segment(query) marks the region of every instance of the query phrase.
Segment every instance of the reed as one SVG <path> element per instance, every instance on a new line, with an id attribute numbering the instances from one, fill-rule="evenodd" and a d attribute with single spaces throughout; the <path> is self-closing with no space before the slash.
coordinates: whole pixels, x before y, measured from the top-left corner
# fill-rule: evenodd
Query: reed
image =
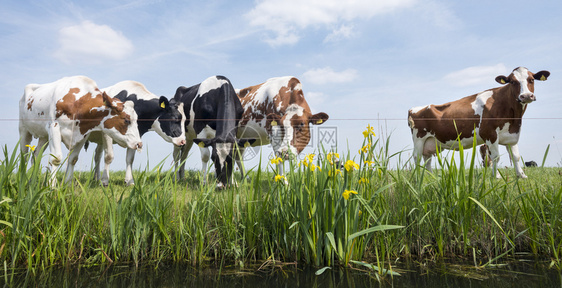
<path id="1" fill-rule="evenodd" d="M 190 170 L 186 181 L 175 181 L 173 170 L 165 171 L 161 162 L 153 168 L 134 172 L 136 186 L 129 187 L 114 179 L 106 189 L 92 180 L 90 172 L 76 172 L 73 184 L 50 188 L 47 184 L 48 172 L 42 170 L 39 160 L 29 164 L 29 155 L 20 155 L 16 148 L 10 151 L 4 146 L 0 169 L 0 258 L 4 263 L 4 277 L 19 268 L 34 272 L 56 265 L 158 264 L 163 262 L 188 263 L 194 266 L 234 264 L 240 268 L 255 262 L 270 266 L 293 262 L 318 267 L 354 267 L 371 271 L 379 277 L 387 274 L 396 275 L 393 267 L 396 258 L 410 258 L 422 261 L 436 261 L 452 257 L 470 259 L 480 268 L 523 254 L 549 260 L 553 268 L 562 269 L 562 179 L 558 168 L 537 167 L 527 169 L 528 180 L 517 179 L 511 169 L 501 169 L 502 179 L 490 178 L 491 172 L 479 166 L 475 152 L 467 156 L 464 150 L 440 153 L 433 174 L 420 167 L 409 168 L 401 162 L 405 153 L 389 153 L 390 136 L 385 139 L 377 138 L 369 125 L 364 133 L 364 141 L 355 157 L 321 149 L 317 153 L 285 162 L 286 175 L 276 175 L 273 168 L 280 158 L 265 167 L 258 166 L 249 172 L 251 179 L 225 190 L 216 191 L 213 185 L 201 185 L 198 173 Z M 398 162 L 398 168 L 390 169 L 390 162 Z"/>

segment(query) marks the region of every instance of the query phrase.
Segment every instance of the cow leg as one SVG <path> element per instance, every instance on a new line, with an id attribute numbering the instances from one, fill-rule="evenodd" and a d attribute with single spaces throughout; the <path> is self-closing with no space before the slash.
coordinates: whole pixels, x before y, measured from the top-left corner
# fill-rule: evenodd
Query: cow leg
<path id="1" fill-rule="evenodd" d="M 105 156 L 104 157 L 104 170 L 103 174 L 101 178 L 102 186 L 107 187 L 109 183 L 109 176 L 110 166 L 112 162 L 114 159 L 113 140 L 109 136 L 104 134 L 102 138 L 102 148 L 103 146 Z"/>
<path id="2" fill-rule="evenodd" d="M 19 131 L 20 135 L 20 149 L 21 153 L 25 155 L 26 154 L 29 152 L 29 146 L 33 139 L 33 137 L 31 133 L 20 127 Z"/>
<path id="3" fill-rule="evenodd" d="M 57 183 L 56 174 L 62 161 L 62 147 L 61 149 L 62 141 L 60 128 L 57 122 L 49 124 L 49 147 L 50 155 L 49 159 L 50 173 L 51 173 L 49 182 L 51 187 L 55 187 Z"/>
<path id="4" fill-rule="evenodd" d="M 68 160 L 66 173 L 64 182 L 66 183 L 71 182 L 73 181 L 74 175 L 73 174 L 75 165 L 78 159 L 79 154 L 85 142 L 86 141 L 82 141 L 77 143 L 76 144 L 72 149 L 71 149 Z"/>
<path id="5" fill-rule="evenodd" d="M 243 161 L 243 157 L 245 150 L 245 148 L 243 147 L 239 147 L 235 158 L 236 160 L 236 164 L 241 174 L 241 181 L 248 180 L 250 179 L 245 179 L 245 170 Z"/>
<path id="6" fill-rule="evenodd" d="M 127 150 L 126 159 L 126 166 L 125 181 L 126 185 L 134 185 L 134 181 L 132 173 L 132 166 L 134 159 L 136 150 L 128 148 Z"/>
<path id="7" fill-rule="evenodd" d="M 492 173 L 498 179 L 502 178 L 501 177 L 501 175 L 499 172 L 497 168 L 497 165 L 499 161 L 499 145 L 497 142 L 493 144 L 489 143 L 486 143 L 489 149 L 490 154 L 490 158 L 491 158 L 493 162 L 493 166 Z"/>
<path id="8" fill-rule="evenodd" d="M 103 144 L 97 144 L 96 148 L 94 152 L 94 179 L 95 181 L 99 181 L 101 178 L 100 171 L 100 167 L 101 157 L 103 153 Z"/>
<path id="9" fill-rule="evenodd" d="M 414 146 L 413 150 L 414 168 L 418 166 L 422 155 L 423 149 L 423 143 L 421 140 L 414 137 L 413 140 Z"/>
<path id="10" fill-rule="evenodd" d="M 185 145 L 179 147 L 174 145 L 173 155 L 175 166 L 174 164 L 174 168 L 177 172 L 177 175 L 176 179 L 179 181 L 185 177 L 185 161 L 190 150 L 193 144 L 193 139 L 189 139 L 186 143 Z"/>
<path id="11" fill-rule="evenodd" d="M 37 145 L 33 154 L 32 163 L 36 163 L 35 162 L 39 156 L 39 154 L 40 152 L 48 141 L 48 138 L 46 137 L 42 138 L 39 138 Z"/>
<path id="12" fill-rule="evenodd" d="M 210 151 L 208 147 L 200 147 L 202 166 L 201 170 L 202 176 L 202 184 L 205 185 L 206 185 L 207 181 L 207 172 L 208 162 L 210 158 Z"/>
<path id="13" fill-rule="evenodd" d="M 521 157 L 518 148 L 518 144 L 513 144 L 515 145 L 511 145 L 511 149 L 507 149 L 510 154 L 511 159 L 515 168 L 517 176 L 524 179 L 527 178 L 527 177 L 522 168 L 520 164 L 520 159 Z M 508 147 L 507 145 L 506 148 Z"/>

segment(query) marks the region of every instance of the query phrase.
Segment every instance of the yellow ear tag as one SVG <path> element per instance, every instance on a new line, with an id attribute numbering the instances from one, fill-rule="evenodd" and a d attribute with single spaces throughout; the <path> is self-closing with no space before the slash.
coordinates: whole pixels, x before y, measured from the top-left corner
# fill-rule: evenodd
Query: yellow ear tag
<path id="1" fill-rule="evenodd" d="M 274 120 L 272 121 L 271 122 L 271 126 L 277 126 L 277 122 Z"/>
<path id="2" fill-rule="evenodd" d="M 165 108 L 166 108 L 165 104 L 163 101 L 160 106 L 160 107 L 164 109 Z"/>
<path id="3" fill-rule="evenodd" d="M 202 148 L 206 147 L 204 146 L 206 145 L 202 142 L 199 142 L 198 146 Z"/>
<path id="4" fill-rule="evenodd" d="M 546 78 L 543 74 L 540 79 L 541 81 L 545 81 L 546 79 Z"/>
<path id="5" fill-rule="evenodd" d="M 315 123 L 317 124 L 321 124 L 324 122 L 322 121 L 324 120 L 320 119 Z"/>
<path id="6" fill-rule="evenodd" d="M 503 85 L 504 84 L 506 83 L 504 79 L 500 79 L 502 80 L 500 81 Z"/>
<path id="7" fill-rule="evenodd" d="M 249 147 L 250 145 L 249 141 L 248 143 L 247 141 L 244 145 L 245 148 Z"/>

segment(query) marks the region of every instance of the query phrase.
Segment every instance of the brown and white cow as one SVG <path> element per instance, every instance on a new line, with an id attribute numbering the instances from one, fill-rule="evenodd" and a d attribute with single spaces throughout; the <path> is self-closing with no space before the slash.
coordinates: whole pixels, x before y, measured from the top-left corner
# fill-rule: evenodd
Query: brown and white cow
<path id="1" fill-rule="evenodd" d="M 322 124 L 328 120 L 329 116 L 322 112 L 313 114 L 304 96 L 301 83 L 297 78 L 289 76 L 268 79 L 264 83 L 238 90 L 236 90 L 244 111 L 242 118 L 239 123 L 238 138 L 258 139 L 251 146 L 258 146 L 271 144 L 276 157 L 287 159 L 291 155 L 296 156 L 307 146 L 311 138 L 311 133 L 309 124 L 318 125 Z M 208 149 L 201 149 L 204 171 L 210 155 Z M 244 178 L 242 159 L 237 158 L 237 164 Z M 282 174 L 282 164 L 278 164 L 278 171 Z M 240 147 L 240 155 L 244 154 L 244 148 Z"/>
<path id="2" fill-rule="evenodd" d="M 475 136 L 477 145 L 486 143 L 490 150 L 490 156 L 493 161 L 493 172 L 498 178 L 502 176 L 497 171 L 497 165 L 499 158 L 499 145 L 510 146 L 509 152 L 518 176 L 522 178 L 527 178 L 520 165 L 520 156 L 517 143 L 519 139 L 523 115 L 528 104 L 536 100 L 534 93 L 534 80 L 545 81 L 551 73 L 547 71 L 541 71 L 534 74 L 523 67 L 518 67 L 508 76 L 498 76 L 495 80 L 504 86 L 492 89 L 451 102 L 440 105 L 430 105 L 409 109 L 408 125 L 411 129 L 414 145 L 413 157 L 417 165 L 422 155 L 425 161 L 426 168 L 431 171 L 431 156 L 436 153 L 437 149 L 457 149 L 461 145 L 465 148 L 473 147 L 473 141 Z"/>
<path id="3" fill-rule="evenodd" d="M 63 142 L 70 152 L 68 160 L 65 182 L 71 181 L 73 173 L 74 166 L 77 161 L 79 153 L 92 131 L 101 131 L 111 137 L 115 142 L 124 147 L 140 150 L 142 146 L 137 125 L 137 117 L 132 102 L 128 101 L 124 103 L 101 92 L 94 81 L 84 76 L 65 77 L 49 84 L 28 84 L 20 101 L 20 119 L 19 123 L 20 141 L 20 147 L 23 154 L 27 153 L 31 142 L 33 138 L 39 138 L 36 153 L 48 142 L 50 154 L 49 160 L 51 175 L 50 182 L 51 186 L 56 185 L 56 172 L 63 159 L 61 144 Z"/>

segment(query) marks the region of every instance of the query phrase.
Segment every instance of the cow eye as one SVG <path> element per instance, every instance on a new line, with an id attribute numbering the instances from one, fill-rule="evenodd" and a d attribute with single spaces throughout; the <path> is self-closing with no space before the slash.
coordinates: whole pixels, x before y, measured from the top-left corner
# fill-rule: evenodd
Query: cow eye
<path id="1" fill-rule="evenodd" d="M 532 78 L 530 78 L 528 82 L 531 84 L 535 83 L 534 82 L 534 79 Z"/>
<path id="2" fill-rule="evenodd" d="M 131 123 L 132 122 L 128 119 L 125 119 L 125 123 L 126 125 L 130 125 Z"/>

